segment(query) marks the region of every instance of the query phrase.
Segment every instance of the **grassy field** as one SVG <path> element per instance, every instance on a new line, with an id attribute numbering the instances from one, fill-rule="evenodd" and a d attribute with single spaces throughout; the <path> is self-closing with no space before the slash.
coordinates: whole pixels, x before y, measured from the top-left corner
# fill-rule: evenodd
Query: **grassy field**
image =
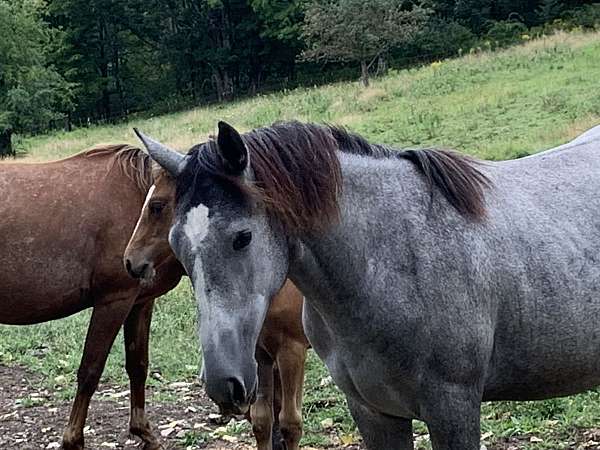
<path id="1" fill-rule="evenodd" d="M 557 34 L 496 53 L 479 53 L 452 60 L 437 62 L 422 68 L 397 72 L 373 82 L 370 88 L 364 89 L 353 83 L 342 83 L 263 96 L 222 106 L 195 109 L 165 116 L 141 119 L 114 126 L 81 128 L 70 133 L 57 132 L 49 135 L 20 138 L 16 143 L 27 161 L 54 159 L 68 155 L 100 142 L 136 142 L 130 128 L 134 126 L 182 151 L 215 131 L 216 120 L 226 120 L 243 130 L 284 119 L 294 119 L 342 124 L 376 142 L 405 146 L 441 146 L 455 148 L 485 159 L 505 159 L 526 155 L 567 141 L 600 121 L 600 34 Z M 600 418 L 600 399 L 597 391 L 573 397 L 542 402 L 512 403 L 505 402 L 484 405 L 482 430 L 486 443 L 492 444 L 513 435 L 522 439 L 519 449 L 555 449 L 572 448 L 580 429 L 597 426 Z M 49 385 L 70 397 L 90 314 L 83 313 L 74 317 L 52 323 L 20 328 L 0 326 L 0 362 L 22 364 L 44 375 Z M 167 382 L 191 379 L 196 376 L 199 358 L 195 330 L 195 309 L 191 300 L 191 290 L 187 280 L 158 303 L 152 332 L 151 371 L 160 373 Z M 329 444 L 333 434 L 324 430 L 323 419 L 333 418 L 335 435 L 346 440 L 352 440 L 354 428 L 339 391 L 326 381 L 327 373 L 315 357 L 311 355 L 306 385 L 305 416 L 308 422 L 304 444 Z M 119 339 L 110 356 L 104 378 L 124 384 L 123 349 Z M 424 439 L 420 446 L 428 448 Z"/>

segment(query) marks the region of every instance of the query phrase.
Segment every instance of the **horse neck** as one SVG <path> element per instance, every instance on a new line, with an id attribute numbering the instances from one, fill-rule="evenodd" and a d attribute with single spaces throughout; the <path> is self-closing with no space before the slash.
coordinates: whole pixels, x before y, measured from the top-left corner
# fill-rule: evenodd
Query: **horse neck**
<path id="1" fill-rule="evenodd" d="M 333 298 L 347 298 L 349 291 L 356 291 L 370 264 L 377 262 L 376 242 L 403 239 L 411 222 L 404 219 L 424 217 L 419 225 L 425 224 L 424 215 L 427 211 L 423 206 L 429 197 L 425 184 L 409 161 L 394 159 L 378 159 L 343 154 L 340 158 L 344 183 L 340 207 L 340 222 L 323 234 L 316 236 L 305 235 L 299 238 L 302 249 L 299 259 L 291 262 L 290 277 L 308 298 L 322 299 L 326 302 Z"/>

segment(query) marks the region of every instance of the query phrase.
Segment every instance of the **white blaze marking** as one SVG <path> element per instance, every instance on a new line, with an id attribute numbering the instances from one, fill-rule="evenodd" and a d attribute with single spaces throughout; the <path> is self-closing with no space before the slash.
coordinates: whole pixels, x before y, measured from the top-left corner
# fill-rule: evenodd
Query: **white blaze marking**
<path id="1" fill-rule="evenodd" d="M 206 326 L 202 327 L 202 324 L 208 314 L 208 302 L 206 296 L 206 290 L 204 274 L 201 258 L 197 256 L 194 261 L 193 276 L 193 286 L 197 303 L 199 321 L 197 321 L 197 332 L 201 346 L 204 344 L 202 337 L 203 337 L 201 330 L 209 327 Z M 203 370 L 204 372 L 204 359 L 202 356 Z"/>
<path id="2" fill-rule="evenodd" d="M 143 214 L 149 202 L 156 187 L 155 185 L 152 185 L 149 190 L 146 197 L 143 205 L 137 222 L 132 235 L 132 239 L 136 234 L 142 220 Z"/>
<path id="3" fill-rule="evenodd" d="M 209 209 L 203 205 L 198 205 L 190 210 L 187 214 L 186 218 L 186 222 L 183 228 L 184 232 L 192 244 L 192 249 L 196 249 L 199 243 L 205 238 L 208 233 L 209 220 L 208 215 Z"/>

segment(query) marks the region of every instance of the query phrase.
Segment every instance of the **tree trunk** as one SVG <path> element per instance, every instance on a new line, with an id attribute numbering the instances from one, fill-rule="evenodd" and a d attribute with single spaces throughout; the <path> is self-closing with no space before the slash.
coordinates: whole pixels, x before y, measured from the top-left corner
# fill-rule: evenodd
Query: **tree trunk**
<path id="1" fill-rule="evenodd" d="M 72 120 L 71 111 L 69 111 L 66 113 L 65 120 L 65 130 L 69 132 L 73 131 L 72 130 Z"/>
<path id="2" fill-rule="evenodd" d="M 378 58 L 377 62 L 377 66 L 376 75 L 378 77 L 384 76 L 387 72 L 387 61 L 384 57 L 380 55 Z"/>
<path id="3" fill-rule="evenodd" d="M 369 76 L 368 65 L 366 61 L 361 61 L 361 82 L 364 87 L 368 87 L 369 85 Z"/>
<path id="4" fill-rule="evenodd" d="M 224 1 L 221 7 L 216 7 L 209 12 L 209 34 L 212 45 L 215 49 L 222 49 L 227 57 L 217 62 L 213 68 L 213 73 L 212 77 L 217 93 L 219 101 L 224 101 L 231 100 L 234 95 L 234 80 L 235 74 L 231 73 L 232 69 L 231 65 L 226 60 L 231 55 L 233 38 L 232 35 L 233 31 L 229 15 L 228 3 Z"/>
<path id="5" fill-rule="evenodd" d="M 116 89 L 119 97 L 120 109 L 120 114 L 121 118 L 127 117 L 127 109 L 125 99 L 125 95 L 123 87 L 121 82 L 120 65 L 120 55 L 118 46 L 119 44 L 113 41 L 113 62 L 115 83 Z"/>
<path id="6" fill-rule="evenodd" d="M 102 85 L 101 100 L 103 119 L 110 120 L 111 116 L 111 111 L 109 87 L 109 68 L 107 50 L 105 23 L 101 20 L 99 24 L 100 38 L 100 42 L 99 46 L 100 54 L 99 68 L 102 80 Z"/>
<path id="7" fill-rule="evenodd" d="M 15 156 L 15 152 L 13 148 L 11 139 L 12 135 L 12 129 L 6 129 L 0 130 L 0 158 L 11 156 Z"/>
<path id="8" fill-rule="evenodd" d="M 217 70 L 213 70 L 213 74 L 212 78 L 217 94 L 217 99 L 218 103 L 223 101 L 224 93 L 224 89 L 223 82 L 220 75 Z"/>

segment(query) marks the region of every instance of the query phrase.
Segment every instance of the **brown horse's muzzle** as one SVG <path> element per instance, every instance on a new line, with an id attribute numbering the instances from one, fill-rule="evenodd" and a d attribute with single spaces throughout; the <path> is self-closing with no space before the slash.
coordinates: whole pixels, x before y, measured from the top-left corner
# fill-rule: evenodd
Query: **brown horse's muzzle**
<path id="1" fill-rule="evenodd" d="M 145 261 L 135 262 L 128 258 L 125 258 L 124 263 L 126 269 L 128 273 L 132 278 L 139 279 L 149 279 L 153 277 L 154 273 L 153 263 Z"/>

